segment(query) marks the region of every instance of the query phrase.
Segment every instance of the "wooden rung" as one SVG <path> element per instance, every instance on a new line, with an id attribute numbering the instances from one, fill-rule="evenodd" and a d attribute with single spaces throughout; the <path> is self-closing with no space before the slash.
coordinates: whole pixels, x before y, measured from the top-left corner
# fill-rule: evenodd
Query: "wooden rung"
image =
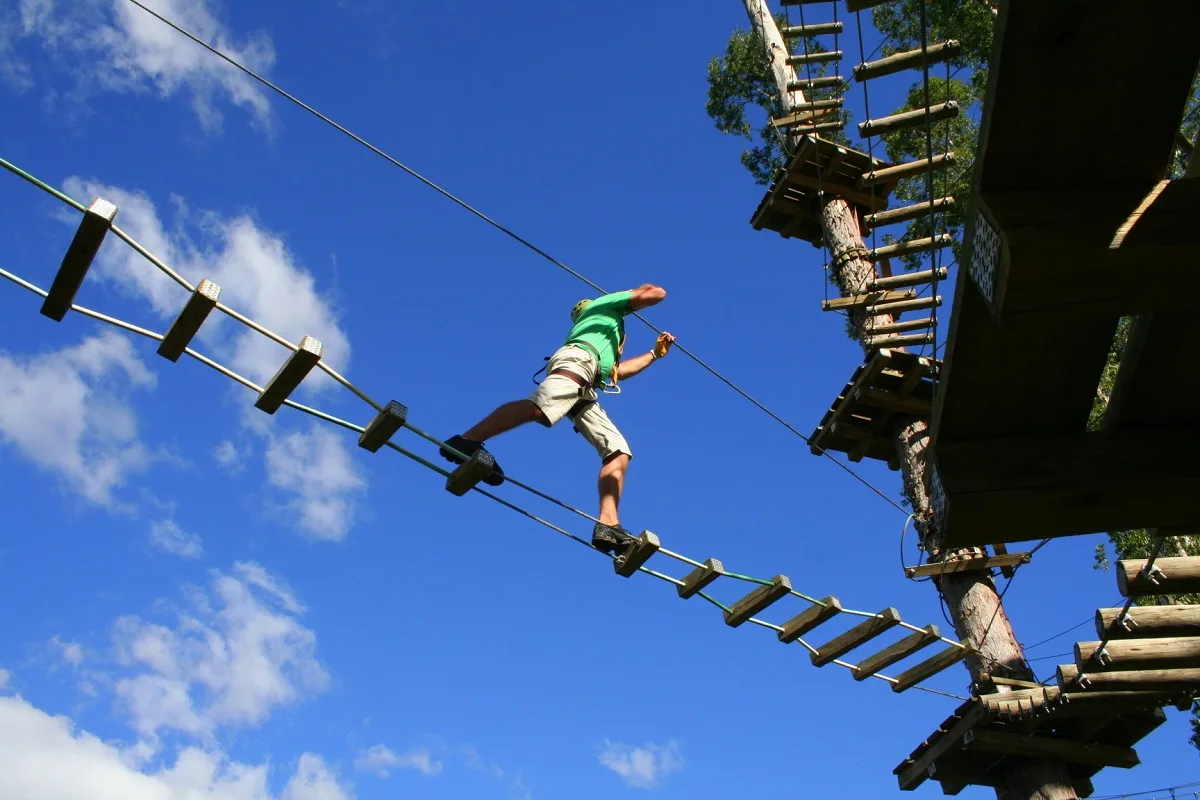
<path id="1" fill-rule="evenodd" d="M 785 623 L 777 634 L 780 641 L 784 643 L 792 643 L 808 632 L 832 618 L 842 611 L 842 607 L 837 597 L 829 596 L 821 600 L 821 604 L 816 604 Z"/>
<path id="2" fill-rule="evenodd" d="M 1143 569 L 1147 563 L 1148 559 L 1127 559 L 1118 561 L 1116 572 L 1118 591 L 1125 597 L 1151 594 L 1165 595 L 1200 592 L 1200 557 L 1157 557 L 1148 575 L 1141 576 Z"/>
<path id="3" fill-rule="evenodd" d="M 932 64 L 939 63 L 958 56 L 961 52 L 961 44 L 956 40 L 949 40 L 943 43 L 933 44 L 924 51 L 920 48 L 891 55 L 874 61 L 861 64 L 854 68 L 854 77 L 860 82 L 914 68 L 921 68 L 926 63 Z"/>
<path id="4" fill-rule="evenodd" d="M 871 316 L 886 314 L 894 314 L 908 311 L 929 309 L 942 306 L 942 295 L 932 297 L 923 297 L 895 302 L 883 303 L 865 308 L 867 313 Z"/>
<path id="5" fill-rule="evenodd" d="M 932 401 L 910 396 L 906 397 L 890 391 L 866 387 L 860 387 L 854 390 L 854 399 L 860 403 L 901 413 L 929 416 L 932 410 Z"/>
<path id="6" fill-rule="evenodd" d="M 471 454 L 468 460 L 459 465 L 447 478 L 445 487 L 448 492 L 457 496 L 463 496 L 480 482 L 491 474 L 495 466 L 494 456 L 485 450 L 481 449 Z"/>
<path id="7" fill-rule="evenodd" d="M 955 204 L 955 199 L 952 195 L 940 198 L 936 198 L 932 204 L 926 201 L 917 202 L 910 205 L 866 215 L 863 219 L 863 225 L 864 231 L 900 222 L 904 222 L 930 215 L 932 206 L 933 212 L 944 211 Z"/>
<path id="8" fill-rule="evenodd" d="M 1074 648 L 1075 664 L 1082 673 L 1107 672 L 1128 670 L 1179 669 L 1200 668 L 1200 637 L 1162 637 L 1149 639 L 1130 639 L 1109 641 L 1105 646 L 1103 655 L 1098 658 L 1092 657 L 1101 641 L 1078 642 Z"/>
<path id="9" fill-rule="evenodd" d="M 622 555 L 614 559 L 614 572 L 624 577 L 630 577 L 652 556 L 660 549 L 660 539 L 652 532 L 647 530 L 642 532 L 638 537 L 636 543 Z"/>
<path id="10" fill-rule="evenodd" d="M 947 233 L 936 236 L 898 242 L 893 244 L 884 246 L 870 252 L 868 258 L 875 262 L 885 258 L 890 258 L 913 253 L 924 252 L 951 245 L 954 237 Z"/>
<path id="11" fill-rule="evenodd" d="M 298 350 L 293 353 L 270 381 L 255 402 L 255 407 L 273 415 L 319 361 L 322 350 L 322 342 L 310 336 L 305 336 L 301 342 Z"/>
<path id="12" fill-rule="evenodd" d="M 790 135 L 795 136 L 799 136 L 807 134 L 817 134 L 843 128 L 844 124 L 840 121 L 835 121 L 811 124 L 800 124 L 788 129 Z"/>
<path id="13" fill-rule="evenodd" d="M 710 557 L 702 566 L 696 568 L 683 579 L 683 585 L 676 587 L 680 598 L 687 599 L 701 591 L 718 578 L 724 574 L 723 562 Z"/>
<path id="14" fill-rule="evenodd" d="M 1090 766 L 1132 768 L 1140 763 L 1137 754 L 1132 748 L 1089 742 L 1084 742 L 1044 735 L 1012 733 L 980 728 L 967 731 L 962 742 L 968 750 L 1012 756 L 1047 759 Z"/>
<path id="15" fill-rule="evenodd" d="M 894 335 L 867 337 L 864 341 L 864 345 L 869 348 L 914 346 L 932 344 L 935 338 L 935 333 L 931 331 L 922 333 L 899 335 Z"/>
<path id="16" fill-rule="evenodd" d="M 931 624 L 921 631 L 915 632 L 860 662 L 852 671 L 855 680 L 861 681 L 918 651 L 940 639 L 940 632 L 936 625 Z"/>
<path id="17" fill-rule="evenodd" d="M 809 655 L 813 665 L 819 667 L 831 662 L 857 647 L 897 625 L 902 620 L 896 608 L 889 607 L 876 616 L 869 618 L 823 645 Z"/>
<path id="18" fill-rule="evenodd" d="M 868 290 L 873 291 L 928 284 L 932 283 L 935 278 L 939 281 L 946 279 L 949 271 L 945 266 L 934 269 L 906 273 L 899 275 L 876 278 L 868 285 Z"/>
<path id="19" fill-rule="evenodd" d="M 840 20 L 836 22 L 830 22 L 796 26 L 787 26 L 780 29 L 780 33 L 784 37 L 796 38 L 799 37 L 841 33 L 843 30 L 843 24 Z"/>
<path id="20" fill-rule="evenodd" d="M 216 304 L 221 290 L 220 286 L 206 278 L 196 287 L 185 306 L 167 331 L 157 351 L 159 355 L 173 362 L 177 362 L 188 346 Z"/>
<path id="21" fill-rule="evenodd" d="M 843 56 L 843 51 L 839 50 L 818 52 L 805 54 L 803 53 L 791 55 L 786 59 L 787 64 L 791 66 L 798 66 L 807 64 L 828 62 L 840 60 Z"/>
<path id="22" fill-rule="evenodd" d="M 1097 637 L 1116 639 L 1192 636 L 1200 636 L 1200 605 L 1172 605 L 1168 606 L 1131 606 L 1119 624 L 1114 624 L 1122 609 L 1116 608 L 1098 609 L 1096 615 Z"/>
<path id="23" fill-rule="evenodd" d="M 877 305 L 883 303 L 891 303 L 904 300 L 911 300 L 916 298 L 916 292 L 911 290 L 889 291 L 885 290 L 854 295 L 822 301 L 822 309 L 827 311 L 854 308 Z"/>
<path id="24" fill-rule="evenodd" d="M 806 123 L 810 123 L 817 119 L 833 114 L 842 107 L 842 99 L 837 98 L 825 100 L 818 100 L 806 103 L 798 104 L 794 107 L 792 112 L 780 117 L 771 118 L 771 125 L 778 128 L 792 127 Z"/>
<path id="25" fill-rule="evenodd" d="M 1000 555 L 969 558 L 923 564 L 918 566 L 904 568 L 907 578 L 931 576 L 937 576 L 967 571 L 979 571 L 1028 563 L 1031 559 L 1031 554 L 1027 552 Z"/>
<path id="26" fill-rule="evenodd" d="M 906 690 L 956 663 L 975 651 L 975 647 L 968 639 L 957 645 L 949 646 L 938 654 L 916 665 L 897 676 L 896 682 L 892 684 L 892 690 L 898 693 Z"/>
<path id="27" fill-rule="evenodd" d="M 934 322 L 932 316 L 918 319 L 894 322 L 875 324 L 868 324 L 864 331 L 869 334 L 874 334 L 897 333 L 925 328 L 932 326 Z M 874 319 L 876 318 L 869 318 L 869 322 Z"/>
<path id="28" fill-rule="evenodd" d="M 61 321 L 69 310 L 90 266 L 96 255 L 118 211 L 117 206 L 97 196 L 86 210 L 56 274 L 49 291 L 40 309 L 40 313 L 56 321 Z"/>
<path id="29" fill-rule="evenodd" d="M 783 575 L 777 575 L 772 580 L 770 584 L 761 586 L 748 594 L 734 604 L 729 611 L 723 612 L 726 624 L 732 627 L 738 627 L 756 614 L 790 593 L 792 587 L 789 578 Z"/>
<path id="30" fill-rule="evenodd" d="M 932 123 L 958 116 L 959 112 L 959 105 L 957 101 L 951 100 L 946 102 L 932 106 L 928 109 L 920 109 L 891 115 L 874 120 L 868 120 L 858 124 L 859 132 L 861 137 L 879 136 L 917 126 L 925 124 L 927 120 Z"/>
<path id="31" fill-rule="evenodd" d="M 378 413 L 366 427 L 359 439 L 359 446 L 371 452 L 376 452 L 406 423 L 407 407 L 396 401 L 390 401 L 387 405 Z"/>
<path id="32" fill-rule="evenodd" d="M 864 187 L 894 182 L 916 175 L 931 169 L 938 170 L 954 165 L 957 161 L 953 152 L 936 155 L 931 159 L 927 158 L 915 161 L 875 170 L 864 174 L 860 180 Z"/>
<path id="33" fill-rule="evenodd" d="M 788 82 L 788 91 L 792 92 L 797 91 L 810 91 L 818 89 L 833 88 L 839 87 L 844 83 L 844 79 L 840 75 L 826 76 L 809 79 L 802 79 Z"/>
<path id="34" fill-rule="evenodd" d="M 1081 673 L 1076 665 L 1059 665 L 1056 672 L 1058 687 L 1064 692 L 1144 691 L 1155 692 L 1177 692 L 1194 693 L 1200 690 L 1200 668 L 1176 669 Z"/>

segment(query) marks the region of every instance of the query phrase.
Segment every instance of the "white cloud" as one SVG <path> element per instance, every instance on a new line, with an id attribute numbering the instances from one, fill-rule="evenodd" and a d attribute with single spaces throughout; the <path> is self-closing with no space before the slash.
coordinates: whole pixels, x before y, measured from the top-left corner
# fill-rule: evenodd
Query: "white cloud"
<path id="1" fill-rule="evenodd" d="M 174 628 L 127 616 L 118 620 L 113 634 L 120 662 L 141 671 L 116 681 L 115 691 L 134 728 L 144 736 L 171 729 L 207 739 L 218 725 L 260 725 L 276 707 L 293 704 L 309 694 L 325 690 L 330 676 L 315 657 L 315 635 L 295 618 L 303 610 L 288 588 L 254 563 L 237 563 L 232 576 L 216 572 L 210 592 L 194 595 L 191 613 L 183 612 Z"/>
<path id="2" fill-rule="evenodd" d="M 244 453 L 240 452 L 236 445 L 230 440 L 224 440 L 213 450 L 213 457 L 220 466 L 233 473 L 237 473 L 241 471 L 242 466 L 241 459 L 245 457 Z"/>
<path id="3" fill-rule="evenodd" d="M 295 495 L 288 507 L 297 514 L 299 527 L 313 539 L 339 541 L 345 537 L 353 521 L 356 507 L 350 496 L 365 489 L 366 485 L 358 466 L 349 453 L 344 436 L 313 423 L 307 432 L 296 431 L 281 435 L 270 433 L 266 456 L 268 483 Z"/>
<path id="4" fill-rule="evenodd" d="M 61 657 L 64 662 L 76 667 L 80 665 L 84 658 L 84 654 L 82 646 L 78 643 L 73 641 L 63 641 L 60 636 L 56 636 L 51 639 L 51 642 L 60 652 Z"/>
<path id="5" fill-rule="evenodd" d="M 187 39 L 145 11 L 123 0 L 88 0 L 58 3 L 53 0 L 20 0 L 24 35 L 37 37 L 80 82 L 78 91 L 153 92 L 164 98 L 185 90 L 201 125 L 211 133 L 219 132 L 224 118 L 216 105 L 219 96 L 248 111 L 255 125 L 269 131 L 274 125 L 268 98 L 258 83 L 231 65 Z M 274 64 L 275 53 L 269 36 L 261 32 L 238 40 L 216 17 L 210 0 L 142 0 L 145 5 L 262 75 Z"/>
<path id="6" fill-rule="evenodd" d="M 203 552 L 201 538 L 197 535 L 183 531 L 175 521 L 170 519 L 163 519 L 152 523 L 150 527 L 150 541 L 152 545 L 165 552 L 185 558 L 198 558 Z"/>
<path id="7" fill-rule="evenodd" d="M 0 690 L 7 689 L 11 674 L 7 669 L 0 668 Z"/>
<path id="8" fill-rule="evenodd" d="M 192 747 L 180 749 L 173 765 L 151 772 L 140 769 L 148 754 L 142 744 L 127 747 L 103 741 L 87 731 L 77 730 L 70 718 L 48 714 L 19 697 L 0 697 L 0 775 L 0 800 L 24 800 L 35 797 L 44 800 L 276 800 L 268 788 L 268 764 L 252 765 L 229 760 L 219 751 L 206 751 Z M 353 800 L 350 790 L 340 784 L 319 756 L 305 752 L 278 800 Z"/>
<path id="9" fill-rule="evenodd" d="M 376 744 L 360 754 L 355 762 L 355 768 L 360 771 L 374 772 L 381 778 L 388 778 L 392 769 L 411 769 L 431 777 L 440 774 L 443 769 L 443 764 L 434 758 L 427 748 L 415 748 L 403 754 L 397 754 L 383 744 Z"/>
<path id="10" fill-rule="evenodd" d="M 600 763 L 620 776 L 628 786 L 635 788 L 653 788 L 659 785 L 662 778 L 671 773 L 680 770 L 684 765 L 677 743 L 673 740 L 662 746 L 653 744 L 637 747 L 619 743 L 610 742 L 606 740 L 604 748 L 599 757 Z"/>
<path id="11" fill-rule="evenodd" d="M 131 388 L 153 387 L 156 380 L 133 350 L 129 338 L 108 330 L 70 347 L 29 357 L 17 357 L 0 353 L 0 440 L 5 440 L 42 469 L 56 475 L 91 502 L 110 508 L 119 506 L 112 494 L 130 475 L 146 470 L 154 457 L 138 439 L 136 419 L 127 397 Z"/>

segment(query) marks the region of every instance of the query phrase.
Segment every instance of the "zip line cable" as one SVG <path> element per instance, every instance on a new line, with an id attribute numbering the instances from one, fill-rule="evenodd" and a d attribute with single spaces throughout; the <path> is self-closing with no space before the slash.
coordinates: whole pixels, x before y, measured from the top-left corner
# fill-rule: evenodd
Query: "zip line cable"
<path id="1" fill-rule="evenodd" d="M 607 293 L 603 288 L 545 251 L 380 149 L 218 49 L 202 40 L 176 23 L 147 7 L 139 0 L 128 0 L 176 31 L 354 140 L 503 233 L 602 294 Z M 805 442 L 809 444 L 809 438 L 682 345 L 675 341 L 673 346 Z M 823 448 L 819 448 L 824 455 L 903 514 L 909 513 L 901 505 Z M 664 332 L 636 311 L 633 315 L 659 334 Z"/>
<path id="2" fill-rule="evenodd" d="M 506 507 L 597 552 L 588 541 L 544 519 L 530 511 L 475 485 L 471 489 Z M 111 225 L 110 230 L 153 265 L 190 292 L 195 292 L 195 287 L 115 225 Z M 81 314 L 156 341 L 163 341 L 164 335 L 73 303 L 69 308 Z M 0 157 L 0 165 L 80 212 L 89 210 L 76 200 Z M 187 346 L 183 352 L 234 381 L 261 395 L 265 388 Z M 298 346 L 218 301 L 215 308 L 293 352 L 299 350 Z M 282 404 L 342 428 L 362 434 L 367 428 L 286 398 Z M 316 365 L 378 412 L 384 407 L 319 359 Z M 597 521 L 595 517 L 569 504 L 506 476 L 505 480 L 588 520 Z M 390 438 L 384 443 L 390 448 L 444 477 L 451 477 L 451 472 L 396 444 Z M 47 291 L 0 267 L 0 277 L 44 298 L 49 297 Z M 413 425 L 406 418 L 400 426 L 466 460 L 466 456 Z M 676 560 L 695 568 L 704 568 L 704 563 L 660 547 L 654 553 Z M 762 586 L 774 585 L 772 581 L 723 570 L 721 576 Z M 639 565 L 636 570 L 677 586 L 684 586 L 684 581 Z M 826 606 L 825 602 L 789 588 L 788 594 L 815 606 Z M 751 616 L 746 622 L 782 633 L 783 627 Z M 914 684 L 915 689 L 960 700 L 968 699 L 954 694 Z M 843 608 L 840 613 L 863 618 L 877 618 L 880 614 Z M 732 609 L 701 590 L 697 595 L 726 612 Z M 900 680 L 873 671 L 869 676 L 895 685 Z M 902 620 L 898 625 L 913 632 L 923 633 L 923 629 Z M 829 662 L 853 671 L 858 666 L 840 659 Z M 796 641 L 813 655 L 819 651 L 801 637 Z M 939 641 L 962 649 L 962 643 L 940 636 Z"/>

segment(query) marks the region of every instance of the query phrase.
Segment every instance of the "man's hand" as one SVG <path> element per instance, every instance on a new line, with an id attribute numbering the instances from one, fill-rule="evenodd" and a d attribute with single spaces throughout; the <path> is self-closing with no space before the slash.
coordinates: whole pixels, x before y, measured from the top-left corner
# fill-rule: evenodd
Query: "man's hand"
<path id="1" fill-rule="evenodd" d="M 655 359 L 664 357 L 668 352 L 672 343 L 674 343 L 676 337 L 668 332 L 662 332 L 658 338 L 654 347 L 653 352 Z"/>
<path id="2" fill-rule="evenodd" d="M 620 362 L 614 365 L 615 379 L 626 379 L 638 374 L 656 360 L 666 354 L 671 344 L 675 341 L 675 336 L 665 332 L 660 335 L 653 349 L 645 353 Z"/>

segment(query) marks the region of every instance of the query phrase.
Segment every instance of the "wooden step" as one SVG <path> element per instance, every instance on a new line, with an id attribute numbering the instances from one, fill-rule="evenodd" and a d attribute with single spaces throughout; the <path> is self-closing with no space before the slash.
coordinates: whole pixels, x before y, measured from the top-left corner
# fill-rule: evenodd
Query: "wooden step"
<path id="1" fill-rule="evenodd" d="M 1132 748 L 1091 742 L 1074 741 L 1055 736 L 1041 735 L 1029 735 L 985 729 L 977 729 L 968 732 L 962 739 L 966 750 L 1003 756 L 1049 759 L 1067 763 L 1101 767 L 1132 768 L 1140 763 L 1137 754 Z"/>
<path id="2" fill-rule="evenodd" d="M 1148 575 L 1144 576 L 1140 574 L 1147 563 L 1147 559 L 1130 559 L 1118 561 L 1116 573 L 1118 588 L 1122 596 L 1126 597 L 1152 594 L 1157 595 L 1167 595 L 1200 592 L 1200 557 L 1160 557 L 1155 560 Z"/>
<path id="3" fill-rule="evenodd" d="M 619 576 L 630 577 L 655 553 L 660 549 L 660 541 L 656 534 L 650 531 L 643 531 L 638 537 L 634 545 L 619 557 L 615 558 L 613 562 L 614 570 Z"/>
<path id="4" fill-rule="evenodd" d="M 772 580 L 770 584 L 761 586 L 748 594 L 734 604 L 729 611 L 723 612 L 726 624 L 732 627 L 738 627 L 755 615 L 791 592 L 790 580 L 785 575 L 777 575 Z"/>
<path id="5" fill-rule="evenodd" d="M 868 215 L 863 218 L 864 231 L 900 222 L 904 222 L 927 216 L 931 213 L 931 203 L 924 201 Z M 935 199 L 932 205 L 933 213 L 944 211 L 955 204 L 955 198 L 950 196 Z"/>
<path id="6" fill-rule="evenodd" d="M 818 52 L 804 54 L 796 54 L 788 56 L 786 63 L 791 66 L 799 66 L 809 64 L 830 62 L 840 60 L 843 56 L 843 51 L 839 50 Z"/>
<path id="7" fill-rule="evenodd" d="M 961 43 L 955 39 L 931 45 L 925 51 L 920 48 L 891 55 L 874 61 L 861 64 L 854 68 L 854 77 L 860 82 L 914 68 L 921 69 L 925 63 L 932 64 L 939 63 L 958 56 L 962 52 Z"/>
<path id="8" fill-rule="evenodd" d="M 875 278 L 868 287 L 869 291 L 892 289 L 903 287 L 930 284 L 935 278 L 939 281 L 946 280 L 948 273 L 948 269 L 944 267 L 933 269 L 906 273 L 899 275 Z"/>
<path id="9" fill-rule="evenodd" d="M 918 319 L 876 324 L 871 321 L 877 318 L 871 317 L 865 329 L 865 333 L 873 335 L 892 333 L 898 333 L 930 327 L 934 324 L 934 317 L 926 317 Z"/>
<path id="10" fill-rule="evenodd" d="M 781 35 L 786 38 L 796 38 L 810 36 L 829 34 L 840 34 L 843 30 L 843 23 L 840 21 L 794 26 L 787 26 L 780 29 Z"/>
<path id="11" fill-rule="evenodd" d="M 1112 639 L 1200 636 L 1200 605 L 1171 605 L 1167 606 L 1134 606 L 1129 608 L 1121 624 L 1113 624 L 1122 609 L 1118 608 L 1098 609 L 1096 615 L 1097 636 L 1103 640 L 1106 636 Z"/>
<path id="12" fill-rule="evenodd" d="M 892 690 L 897 693 L 902 692 L 955 664 L 977 649 L 968 639 L 959 643 L 963 646 L 951 646 L 925 661 L 918 664 L 897 676 L 896 682 L 892 684 Z"/>
<path id="13" fill-rule="evenodd" d="M 886 258 L 890 258 L 915 253 L 930 251 L 951 245 L 954 237 L 947 233 L 931 237 L 897 242 L 893 244 L 884 246 L 870 252 L 868 256 L 869 260 L 876 262 Z"/>
<path id="14" fill-rule="evenodd" d="M 56 321 L 62 321 L 72 305 L 75 297 L 99 249 L 112 225 L 119 207 L 97 196 L 87 209 L 57 271 L 54 279 L 40 309 L 41 314 Z"/>
<path id="15" fill-rule="evenodd" d="M 930 169 L 938 170 L 948 168 L 956 163 L 955 155 L 952 151 L 932 157 L 874 170 L 866 173 L 862 176 L 861 183 L 864 187 L 890 183 L 920 174 Z"/>
<path id="16" fill-rule="evenodd" d="M 799 79 L 788 83 L 788 91 L 810 91 L 818 89 L 833 88 L 839 87 L 845 82 L 842 76 L 837 75 L 833 76 L 825 76 L 808 79 Z"/>
<path id="17" fill-rule="evenodd" d="M 1032 554 L 1026 552 L 968 558 L 923 564 L 915 567 L 905 567 L 906 577 L 910 578 L 932 576 L 937 576 L 967 571 L 980 571 L 1029 563 Z"/>
<path id="18" fill-rule="evenodd" d="M 256 400 L 255 407 L 269 414 L 273 415 L 319 361 L 323 347 L 320 341 L 310 336 L 305 336 L 297 349 L 271 379 Z"/>
<path id="19" fill-rule="evenodd" d="M 920 109 L 894 114 L 874 120 L 868 120 L 858 124 L 860 137 L 880 136 L 906 129 L 925 125 L 927 120 L 932 123 L 956 117 L 959 113 L 959 105 L 957 101 L 952 100 L 944 103 L 934 105 L 927 109 Z"/>
<path id="20" fill-rule="evenodd" d="M 448 492 L 457 496 L 463 496 L 480 482 L 491 474 L 495 467 L 494 457 L 488 451 L 480 449 L 476 451 L 464 462 L 457 467 L 447 478 L 445 487 Z"/>
<path id="21" fill-rule="evenodd" d="M 934 297 L 923 297 L 895 302 L 891 302 L 865 307 L 868 315 L 894 314 L 907 311 L 928 309 L 942 306 L 942 295 Z"/>
<path id="22" fill-rule="evenodd" d="M 1128 670 L 1181 669 L 1200 668 L 1200 637 L 1164 637 L 1160 638 L 1136 639 L 1110 641 L 1105 645 L 1103 657 L 1092 657 L 1101 641 L 1078 642 L 1074 647 L 1075 664 L 1081 672 L 1090 673 Z"/>
<path id="23" fill-rule="evenodd" d="M 722 562 L 714 558 L 710 558 L 701 566 L 696 568 L 683 579 L 683 586 L 677 586 L 677 592 L 681 598 L 686 599 L 695 595 L 725 573 Z"/>
<path id="24" fill-rule="evenodd" d="M 869 618 L 821 646 L 809 656 L 814 666 L 820 667 L 833 661 L 852 650 L 897 625 L 902 620 L 896 608 L 889 607 L 876 616 Z"/>
<path id="25" fill-rule="evenodd" d="M 167 331 L 157 350 L 158 355 L 176 363 L 188 346 L 218 301 L 221 289 L 219 285 L 205 278 L 197 285 L 188 301 Z"/>
<path id="26" fill-rule="evenodd" d="M 365 428 L 359 439 L 359 446 L 371 452 L 376 452 L 405 424 L 407 415 L 407 407 L 396 401 L 390 401 L 387 405 L 379 412 Z"/>
<path id="27" fill-rule="evenodd" d="M 785 623 L 777 634 L 780 641 L 784 643 L 794 642 L 805 634 L 832 618 L 842 611 L 842 606 L 838 598 L 830 596 L 823 599 L 821 604 L 816 604 Z"/>
<path id="28" fill-rule="evenodd" d="M 864 338 L 864 345 L 869 348 L 918 346 L 934 343 L 935 332 L 922 332 L 924 333 L 875 336 Z"/>
<path id="29" fill-rule="evenodd" d="M 797 125 L 789 129 L 789 135 L 798 136 L 808 134 L 817 134 L 840 129 L 844 127 L 844 123 L 840 121 L 835 121 L 831 122 L 825 122 L 808 125 Z"/>
<path id="30" fill-rule="evenodd" d="M 915 632 L 862 661 L 853 669 L 852 674 L 855 680 L 861 681 L 939 640 L 940 632 L 936 625 L 929 625 L 923 631 Z"/>
<path id="31" fill-rule="evenodd" d="M 881 303 L 890 303 L 905 300 L 911 300 L 916 298 L 916 291 L 908 290 L 897 291 L 885 290 L 854 295 L 822 301 L 822 309 L 827 311 L 834 310 L 840 310 L 877 305 Z"/>
<path id="32" fill-rule="evenodd" d="M 1132 691 L 1200 693 L 1200 669 L 1195 668 L 1081 673 L 1076 665 L 1058 665 L 1056 677 L 1060 690 L 1073 692 L 1084 691 Z"/>
<path id="33" fill-rule="evenodd" d="M 789 127 L 815 120 L 837 112 L 842 107 L 843 101 L 839 98 L 819 100 L 796 105 L 791 112 L 782 116 L 771 118 L 771 124 L 775 127 Z"/>

